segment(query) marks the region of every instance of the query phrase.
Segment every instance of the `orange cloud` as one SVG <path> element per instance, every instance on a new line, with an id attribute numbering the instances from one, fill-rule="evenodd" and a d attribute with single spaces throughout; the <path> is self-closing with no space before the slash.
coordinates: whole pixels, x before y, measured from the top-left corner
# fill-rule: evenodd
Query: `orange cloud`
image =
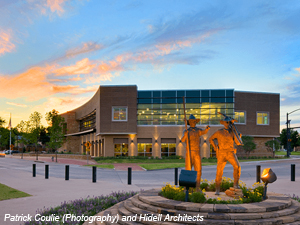
<path id="1" fill-rule="evenodd" d="M 15 46 L 11 41 L 11 36 L 10 32 L 1 31 L 0 29 L 0 55 L 2 55 L 6 53 L 7 52 L 11 52 L 15 47 Z"/>
<path id="2" fill-rule="evenodd" d="M 82 88 L 78 86 L 70 85 L 61 86 L 50 83 L 47 79 L 47 75 L 51 74 L 55 66 L 48 66 L 44 67 L 34 67 L 29 69 L 23 73 L 17 75 L 12 77 L 10 76 L 0 76 L 0 96 L 5 97 L 11 99 L 23 97 L 28 98 L 28 100 L 33 101 L 48 97 L 57 93 L 82 94 L 82 93 L 93 92 L 98 89 L 94 86 L 92 87 Z"/>
<path id="3" fill-rule="evenodd" d="M 67 0 L 47 0 L 47 7 L 49 7 L 52 13 L 53 12 L 57 12 L 60 16 L 64 11 L 63 7 L 62 7 Z"/>
<path id="4" fill-rule="evenodd" d="M 42 104 L 35 107 L 34 107 L 33 111 L 37 111 L 42 113 L 42 115 L 54 109 L 58 111 L 59 113 L 63 113 L 69 111 L 70 109 L 74 109 L 82 105 L 88 101 L 90 100 L 91 96 L 87 97 L 77 97 L 71 96 L 73 97 L 52 97 L 48 98 L 48 100 Z"/>
<path id="5" fill-rule="evenodd" d="M 6 104 L 7 104 L 19 107 L 27 107 L 27 105 L 23 104 L 16 103 L 10 102 L 6 102 Z"/>
<path id="6" fill-rule="evenodd" d="M 72 66 L 68 66 L 62 67 L 52 72 L 57 76 L 63 76 L 81 74 L 88 74 L 92 72 L 93 68 L 95 68 L 96 65 L 91 63 L 88 58 L 86 58 L 80 61 L 76 62 L 76 64 Z"/>

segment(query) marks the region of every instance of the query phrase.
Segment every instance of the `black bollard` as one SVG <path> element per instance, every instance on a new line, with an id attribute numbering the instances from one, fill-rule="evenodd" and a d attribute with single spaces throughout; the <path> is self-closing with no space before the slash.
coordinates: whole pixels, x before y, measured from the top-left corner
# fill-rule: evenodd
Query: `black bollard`
<path id="1" fill-rule="evenodd" d="M 132 181 L 131 183 L 132 179 L 132 168 L 130 167 L 128 167 L 128 185 L 131 185 Z"/>
<path id="2" fill-rule="evenodd" d="M 66 165 L 65 168 L 65 180 L 69 180 L 69 165 Z"/>
<path id="3" fill-rule="evenodd" d="M 259 182 L 260 184 L 261 178 L 261 167 L 262 166 L 258 165 L 256 167 L 256 182 Z"/>
<path id="4" fill-rule="evenodd" d="M 178 168 L 175 168 L 175 185 L 178 185 Z"/>
<path id="5" fill-rule="evenodd" d="M 96 171 L 97 167 L 95 166 L 93 166 L 93 177 L 92 180 L 94 184 L 96 181 Z"/>
<path id="6" fill-rule="evenodd" d="M 291 164 L 291 181 L 295 181 L 295 164 Z"/>
<path id="7" fill-rule="evenodd" d="M 33 177 L 36 177 L 36 164 L 33 164 Z"/>
<path id="8" fill-rule="evenodd" d="M 45 165 L 45 179 L 48 179 L 49 177 L 49 165 Z"/>

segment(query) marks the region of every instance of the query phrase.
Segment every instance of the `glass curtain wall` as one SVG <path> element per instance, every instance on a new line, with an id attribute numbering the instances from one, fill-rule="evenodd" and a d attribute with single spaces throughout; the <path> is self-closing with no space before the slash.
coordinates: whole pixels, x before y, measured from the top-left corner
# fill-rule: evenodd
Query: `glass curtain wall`
<path id="1" fill-rule="evenodd" d="M 219 124 L 219 120 L 223 118 L 218 112 L 224 113 L 234 118 L 234 90 L 187 90 L 185 91 L 138 91 L 138 110 L 137 115 L 138 125 L 184 125 L 183 96 L 185 97 L 186 105 L 186 111 L 187 119 L 191 113 L 200 120 L 199 125 L 215 125 Z"/>

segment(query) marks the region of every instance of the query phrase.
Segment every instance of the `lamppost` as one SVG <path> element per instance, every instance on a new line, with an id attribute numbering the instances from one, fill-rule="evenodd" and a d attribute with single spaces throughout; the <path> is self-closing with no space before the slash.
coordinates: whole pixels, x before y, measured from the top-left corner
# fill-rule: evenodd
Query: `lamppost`
<path id="1" fill-rule="evenodd" d="M 287 113 L 287 123 L 286 121 L 287 127 L 287 157 L 290 157 L 290 145 L 291 141 L 290 136 L 290 125 L 289 127 L 291 120 L 288 119 L 288 116 L 293 113 L 299 110 L 300 110 L 300 108 L 298 109 L 297 109 L 289 113 Z"/>

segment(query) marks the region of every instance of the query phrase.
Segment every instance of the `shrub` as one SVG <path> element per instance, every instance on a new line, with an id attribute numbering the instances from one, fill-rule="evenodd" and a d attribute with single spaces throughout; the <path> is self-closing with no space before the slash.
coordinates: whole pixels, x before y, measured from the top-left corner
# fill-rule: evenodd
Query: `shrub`
<path id="1" fill-rule="evenodd" d="M 104 196 L 103 195 L 96 197 L 84 199 L 80 199 L 68 202 L 63 202 L 60 206 L 53 208 L 53 207 L 45 209 L 37 210 L 37 214 L 39 214 L 42 216 L 50 216 L 53 214 L 60 217 L 61 221 L 65 213 L 66 214 L 75 214 L 78 216 L 84 215 L 85 216 L 92 216 L 112 206 L 117 203 L 125 200 L 133 196 L 138 192 L 114 192 L 110 195 Z M 42 223 L 39 221 L 32 221 L 28 222 L 25 222 L 24 225 L 38 225 Z M 85 221 L 80 222 L 72 221 L 65 221 L 64 225 L 65 224 L 83 224 Z M 56 223 L 49 221 L 42 224 L 62 224 L 62 221 Z"/>
<path id="2" fill-rule="evenodd" d="M 196 203 L 204 203 L 206 200 L 206 198 L 204 194 L 200 192 L 195 192 L 190 195 L 189 196 L 190 201 Z"/>
<path id="3" fill-rule="evenodd" d="M 204 193 L 198 192 L 192 188 L 189 189 L 189 201 L 199 203 L 203 203 L 205 202 L 211 204 L 237 204 L 254 202 L 258 202 L 262 201 L 262 198 L 264 190 L 263 184 L 258 182 L 252 185 L 253 188 L 247 188 L 245 182 L 239 181 L 239 185 L 243 192 L 244 198 L 240 198 L 237 200 L 221 200 L 221 198 L 215 199 L 206 199 Z M 184 187 L 176 187 L 174 184 L 173 186 L 167 183 L 166 187 L 163 187 L 160 193 L 163 196 L 167 198 L 176 200 L 181 201 L 185 201 L 185 196 Z M 201 180 L 200 188 L 204 191 L 216 191 L 216 185 L 214 180 L 208 182 L 205 178 L 205 181 Z M 233 186 L 233 180 L 229 178 L 223 177 L 221 185 L 221 191 L 224 191 L 228 189 Z"/>
<path id="4" fill-rule="evenodd" d="M 173 199 L 179 201 L 185 201 L 185 195 L 186 195 L 184 191 L 176 193 Z"/>

